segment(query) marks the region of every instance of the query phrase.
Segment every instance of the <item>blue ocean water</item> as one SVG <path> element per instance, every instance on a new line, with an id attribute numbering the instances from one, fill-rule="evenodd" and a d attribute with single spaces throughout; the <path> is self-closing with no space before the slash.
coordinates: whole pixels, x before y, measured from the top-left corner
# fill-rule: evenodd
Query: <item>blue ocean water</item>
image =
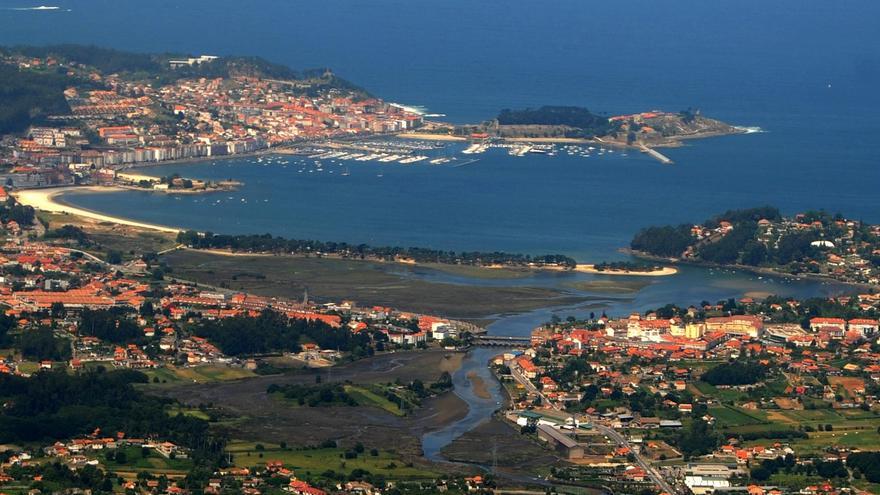
<path id="1" fill-rule="evenodd" d="M 160 1 L 57 0 L 58 10 L 8 10 L 30 6 L 27 0 L 0 0 L 0 43 L 91 43 L 139 51 L 171 51 L 216 54 L 255 54 L 299 68 L 328 67 L 387 100 L 423 106 L 455 123 L 490 119 L 500 108 L 569 103 L 608 113 L 661 109 L 674 111 L 690 107 L 735 124 L 762 127 L 764 133 L 697 141 L 667 152 L 676 165 L 663 166 L 636 153 L 598 157 L 509 157 L 501 151 L 487 153 L 476 163 L 462 168 L 351 163 L 351 175 L 300 173 L 293 164 L 260 164 L 249 158 L 156 169 L 204 178 L 237 178 L 246 184 L 240 191 L 195 197 L 142 193 L 71 195 L 65 199 L 88 208 L 160 223 L 224 232 L 270 232 L 291 237 L 446 248 L 566 253 L 584 261 L 616 258 L 636 230 L 648 224 L 696 222 L 730 208 L 775 204 L 788 213 L 817 207 L 872 221 L 880 221 L 880 138 L 880 95 L 880 44 L 872 42 L 880 30 L 880 3 L 855 0 L 846 5 L 804 0 L 713 2 L 686 0 L 672 3 L 643 0 L 598 3 L 570 0 L 542 3 L 526 0 L 488 1 L 354 0 Z M 673 293 L 687 294 L 687 287 L 675 282 Z"/>

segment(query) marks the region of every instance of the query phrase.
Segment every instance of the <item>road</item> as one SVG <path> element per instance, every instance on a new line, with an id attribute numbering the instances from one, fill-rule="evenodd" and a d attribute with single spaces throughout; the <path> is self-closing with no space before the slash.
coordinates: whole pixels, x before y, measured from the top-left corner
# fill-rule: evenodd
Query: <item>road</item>
<path id="1" fill-rule="evenodd" d="M 612 428 L 602 425 L 594 424 L 595 429 L 604 435 L 620 447 L 628 448 L 633 454 L 637 464 L 644 470 L 651 480 L 665 492 L 671 494 L 677 493 L 674 489 L 662 476 L 657 470 L 632 448 L 624 436 Z M 511 374 L 517 382 L 523 385 L 528 392 L 536 394 L 540 397 L 543 405 L 549 405 L 554 411 L 563 412 L 563 410 L 548 400 L 532 382 L 520 373 L 514 362 L 509 362 L 508 365 L 511 370 Z"/>
<path id="2" fill-rule="evenodd" d="M 625 437 L 614 429 L 603 425 L 595 424 L 594 427 L 601 433 L 622 447 L 628 448 L 633 454 L 637 464 L 643 469 L 656 485 L 660 487 L 662 491 L 671 494 L 677 493 L 670 484 L 662 477 L 660 473 L 639 454 L 635 452 L 629 444 Z"/>

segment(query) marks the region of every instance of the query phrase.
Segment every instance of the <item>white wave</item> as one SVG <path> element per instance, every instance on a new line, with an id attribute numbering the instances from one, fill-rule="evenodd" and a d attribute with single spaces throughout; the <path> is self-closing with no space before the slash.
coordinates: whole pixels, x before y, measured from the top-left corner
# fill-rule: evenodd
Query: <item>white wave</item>
<path id="1" fill-rule="evenodd" d="M 7 8 L 4 10 L 25 11 L 50 11 L 61 10 L 61 7 L 57 6 L 51 6 L 42 5 L 34 7 L 17 7 Z"/>
<path id="2" fill-rule="evenodd" d="M 432 113 L 430 114 L 424 114 L 423 117 L 430 118 L 435 118 L 444 117 L 448 116 L 446 114 L 438 113 Z"/>
<path id="3" fill-rule="evenodd" d="M 427 108 L 423 106 L 410 105 L 406 105 L 392 102 L 389 102 L 389 105 L 396 107 L 408 112 L 413 113 L 424 116 L 427 110 Z"/>
<path id="4" fill-rule="evenodd" d="M 757 126 L 734 126 L 735 129 L 742 131 L 747 134 L 758 133 L 763 133 L 767 132 L 767 131 Z"/>

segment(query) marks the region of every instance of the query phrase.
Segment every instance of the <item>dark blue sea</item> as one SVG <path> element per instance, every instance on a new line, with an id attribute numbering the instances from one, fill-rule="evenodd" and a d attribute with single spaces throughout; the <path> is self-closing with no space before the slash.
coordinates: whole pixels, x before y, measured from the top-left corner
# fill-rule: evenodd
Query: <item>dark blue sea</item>
<path id="1" fill-rule="evenodd" d="M 159 167 L 154 171 L 214 179 L 231 177 L 246 183 L 239 191 L 193 197 L 131 192 L 65 196 L 79 206 L 153 222 L 225 233 L 270 233 L 301 238 L 443 248 L 569 254 L 584 262 L 621 258 L 619 251 L 640 227 L 661 223 L 696 222 L 727 209 L 772 203 L 788 214 L 814 207 L 880 223 L 880 122 L 880 42 L 880 3 L 866 0 L 838 3 L 800 0 L 713 2 L 699 0 L 614 2 L 498 0 L 441 0 L 156 1 L 44 0 L 57 10 L 14 10 L 38 6 L 40 2 L 1 0 L 0 44 L 91 43 L 135 51 L 257 55 L 298 68 L 328 67 L 386 100 L 424 107 L 452 122 L 473 122 L 491 118 L 501 109 L 551 104 L 580 105 L 598 112 L 618 113 L 657 109 L 675 111 L 691 107 L 733 124 L 760 127 L 764 132 L 702 140 L 666 152 L 676 163 L 666 167 L 638 153 L 582 157 L 510 156 L 496 149 L 465 167 L 365 163 L 327 164 L 319 174 L 289 156 L 268 163 L 249 158 Z M 767 282 L 748 275 L 733 275 L 718 287 L 706 270 L 688 270 L 681 276 L 652 282 L 650 304 L 664 299 L 691 301 L 736 295 Z M 796 293 L 828 293 L 830 287 L 814 283 Z M 455 153 L 455 145 L 437 153 Z"/>

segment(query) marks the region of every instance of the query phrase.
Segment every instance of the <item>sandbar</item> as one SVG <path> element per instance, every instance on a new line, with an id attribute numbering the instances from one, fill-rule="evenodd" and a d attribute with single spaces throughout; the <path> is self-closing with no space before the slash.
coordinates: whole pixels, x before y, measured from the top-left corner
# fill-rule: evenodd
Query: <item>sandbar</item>
<path id="1" fill-rule="evenodd" d="M 177 233 L 184 229 L 167 226 L 136 221 L 104 214 L 66 204 L 55 200 L 55 197 L 71 191 L 86 192 L 101 192 L 124 191 L 124 188 L 96 186 L 72 186 L 47 189 L 38 189 L 17 191 L 12 194 L 19 203 L 47 212 L 71 214 L 100 221 L 169 233 Z"/>

